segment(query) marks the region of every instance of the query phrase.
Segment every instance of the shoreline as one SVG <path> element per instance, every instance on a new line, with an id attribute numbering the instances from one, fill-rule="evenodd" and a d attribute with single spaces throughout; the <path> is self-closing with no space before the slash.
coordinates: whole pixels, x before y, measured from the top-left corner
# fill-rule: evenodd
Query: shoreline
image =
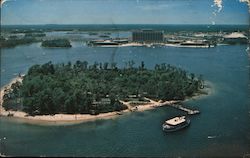
<path id="1" fill-rule="evenodd" d="M 202 89 L 201 88 L 200 93 L 193 94 L 195 95 L 191 97 L 187 97 L 184 101 L 183 99 L 183 102 L 188 102 L 186 101 L 200 99 L 207 96 L 210 96 L 215 93 L 214 89 L 213 88 L 214 86 L 212 82 L 208 81 L 204 81 L 204 89 Z"/>
<path id="2" fill-rule="evenodd" d="M 136 111 L 142 112 L 147 110 L 151 110 L 158 107 L 167 106 L 174 103 L 181 102 L 177 100 L 176 100 L 161 102 L 152 100 L 148 98 L 145 99 L 151 100 L 149 101 L 151 102 L 142 105 L 138 105 L 133 107 L 129 105 L 129 102 L 120 101 L 124 104 L 129 108 L 121 111 L 117 111 L 105 113 L 97 114 L 99 115 L 81 114 L 61 114 L 49 115 L 45 115 L 27 116 L 27 113 L 20 111 L 14 111 L 10 110 L 6 111 L 2 106 L 4 91 L 6 88 L 10 88 L 11 85 L 17 81 L 22 81 L 22 78 L 18 76 L 13 79 L 7 84 L 5 86 L 1 87 L 0 104 L 0 118 L 2 117 L 6 117 L 17 120 L 24 123 L 36 124 L 53 125 L 77 124 L 79 123 L 93 121 L 103 119 L 111 119 L 117 117 L 117 116 L 129 113 Z M 207 94 L 199 94 L 187 99 L 186 99 L 182 101 L 186 101 L 190 99 L 195 99 L 199 98 L 204 95 L 209 95 L 211 85 L 209 83 L 209 87 L 204 88 L 202 91 L 207 92 Z M 8 116 L 9 114 L 14 115 L 12 116 Z M 206 84 L 209 82 L 205 82 Z"/>
<path id="3" fill-rule="evenodd" d="M 150 44 L 136 43 L 132 42 L 132 43 L 123 44 L 119 45 L 104 45 L 94 46 L 96 47 L 100 47 L 107 48 L 112 47 L 110 48 L 115 47 L 150 47 L 155 48 L 155 46 L 160 46 L 164 47 L 162 46 L 169 47 L 184 48 L 212 48 L 216 46 L 212 45 L 210 46 L 206 45 L 202 46 L 196 45 L 186 45 L 174 44 L 164 43 Z"/>

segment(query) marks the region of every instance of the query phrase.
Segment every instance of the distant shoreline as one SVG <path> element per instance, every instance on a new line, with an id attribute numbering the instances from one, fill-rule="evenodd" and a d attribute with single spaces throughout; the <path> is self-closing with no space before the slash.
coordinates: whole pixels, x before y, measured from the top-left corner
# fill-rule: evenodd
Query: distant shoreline
<path id="1" fill-rule="evenodd" d="M 126 110 L 105 113 L 97 114 L 99 115 L 81 114 L 64 114 L 46 115 L 42 115 L 30 116 L 26 113 L 21 111 L 14 111 L 10 110 L 6 111 L 2 106 L 3 101 L 3 97 L 5 88 L 10 88 L 10 86 L 14 83 L 18 81 L 22 81 L 22 77 L 16 77 L 13 79 L 7 84 L 1 88 L 0 103 L 0 117 L 7 117 L 11 118 L 16 119 L 19 121 L 32 124 L 36 124 L 53 125 L 76 124 L 84 122 L 94 121 L 100 119 L 109 119 L 114 118 L 120 115 L 134 111 L 140 111 L 140 112 L 153 109 L 158 107 L 165 106 L 175 103 L 179 102 L 181 101 L 176 100 L 168 101 L 162 102 L 164 103 L 154 101 L 148 98 L 151 101 L 148 103 L 143 105 L 139 105 L 135 107 L 126 109 Z M 202 95 L 209 95 L 210 88 L 207 87 L 205 90 L 201 90 L 209 94 L 200 94 L 196 95 L 193 97 L 185 99 L 184 101 L 186 101 L 192 98 L 196 98 L 201 96 Z M 122 101 L 122 102 L 126 104 L 127 103 Z M 10 115 L 12 116 L 7 116 Z"/>
<path id="2" fill-rule="evenodd" d="M 196 45 L 188 46 L 177 44 L 160 43 L 156 44 L 145 44 L 132 42 L 130 43 L 118 45 L 107 45 L 93 46 L 96 47 L 104 47 L 102 48 L 109 47 L 150 47 L 155 48 L 155 46 L 159 46 L 163 47 L 161 46 L 169 47 L 184 48 L 212 48 L 215 46 L 213 45 L 210 46 L 206 45 L 202 46 Z"/>

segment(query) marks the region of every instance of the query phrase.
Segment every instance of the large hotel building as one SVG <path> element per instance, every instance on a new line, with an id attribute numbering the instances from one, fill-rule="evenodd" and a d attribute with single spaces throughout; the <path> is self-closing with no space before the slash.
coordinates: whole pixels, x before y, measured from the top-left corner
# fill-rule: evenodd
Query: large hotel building
<path id="1" fill-rule="evenodd" d="M 164 40 L 164 36 L 163 31 L 159 31 L 147 30 L 136 30 L 138 31 L 133 31 L 132 34 L 132 40 L 133 42 L 148 43 L 156 43 L 163 42 Z"/>

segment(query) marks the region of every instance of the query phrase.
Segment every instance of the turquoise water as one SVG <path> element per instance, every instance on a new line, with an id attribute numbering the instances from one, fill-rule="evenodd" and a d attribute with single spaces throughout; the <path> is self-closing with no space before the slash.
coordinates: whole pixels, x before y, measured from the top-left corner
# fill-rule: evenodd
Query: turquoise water
<path id="1" fill-rule="evenodd" d="M 50 61 L 56 63 L 80 60 L 86 60 L 90 63 L 96 62 L 117 62 L 120 67 L 125 66 L 125 61 L 134 60 L 136 64 L 144 61 L 147 68 L 153 68 L 156 63 L 161 63 L 165 62 L 185 69 L 196 74 L 202 74 L 204 78 L 212 83 L 213 87 L 211 95 L 198 99 L 185 102 L 185 106 L 196 107 L 201 111 L 201 115 L 191 116 L 191 125 L 187 129 L 174 133 L 164 133 L 161 129 L 161 124 L 168 118 L 182 114 L 182 112 L 168 107 L 164 107 L 144 112 L 137 112 L 123 115 L 115 119 L 105 120 L 101 120 L 73 125 L 56 126 L 32 125 L 8 118 L 0 117 L 0 151 L 2 154 L 15 156 L 146 156 L 150 157 L 155 156 L 225 156 L 242 156 L 250 152 L 250 133 L 249 80 L 249 60 L 245 45 L 237 46 L 220 46 L 208 49 L 196 48 L 185 48 L 163 47 L 150 48 L 142 47 L 104 48 L 93 48 L 84 46 L 82 42 L 73 42 L 73 47 L 68 49 L 55 49 L 41 48 L 39 43 L 11 48 L 1 50 L 1 86 L 7 83 L 15 76 L 19 73 L 25 73 L 30 66 L 34 64 L 41 64 Z M 208 140 L 208 136 L 214 137 Z"/>

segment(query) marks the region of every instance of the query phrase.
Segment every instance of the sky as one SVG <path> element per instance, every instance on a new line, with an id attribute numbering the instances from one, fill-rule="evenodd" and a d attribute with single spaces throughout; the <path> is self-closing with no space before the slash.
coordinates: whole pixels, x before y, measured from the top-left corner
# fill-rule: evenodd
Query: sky
<path id="1" fill-rule="evenodd" d="M 5 1 L 1 6 L 1 25 L 12 25 L 19 24 L 17 25 L 44 24 L 249 24 L 249 15 L 247 3 L 240 3 L 241 0 L 164 0 L 2 0 Z M 215 1 L 220 1 L 219 5 Z"/>

